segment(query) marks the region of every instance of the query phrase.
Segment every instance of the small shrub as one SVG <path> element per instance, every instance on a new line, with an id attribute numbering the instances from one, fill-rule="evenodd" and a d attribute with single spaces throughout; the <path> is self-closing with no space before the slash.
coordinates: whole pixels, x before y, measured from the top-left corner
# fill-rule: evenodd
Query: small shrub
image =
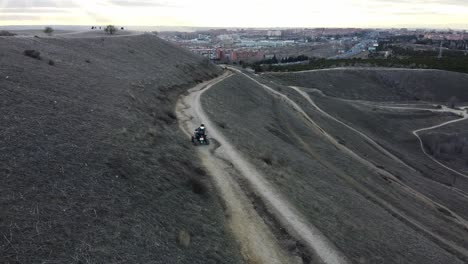
<path id="1" fill-rule="evenodd" d="M 194 172 L 201 176 L 203 176 L 207 175 L 206 171 L 204 169 L 200 167 L 194 167 L 193 170 Z"/>
<path id="2" fill-rule="evenodd" d="M 24 55 L 25 55 L 32 58 L 39 60 L 41 59 L 40 52 L 35 50 L 26 50 L 24 51 Z"/>
<path id="3" fill-rule="evenodd" d="M 112 25 L 109 25 L 105 27 L 104 31 L 109 34 L 112 35 L 116 33 L 117 32 L 117 28 L 116 27 Z"/>
<path id="4" fill-rule="evenodd" d="M 56 63 L 52 60 L 49 60 L 48 64 L 51 66 L 54 66 L 55 64 Z"/>
<path id="5" fill-rule="evenodd" d="M 1 30 L 3 31 L 0 31 L 0 36 L 15 36 L 16 34 L 10 32 L 5 30 Z"/>
<path id="6" fill-rule="evenodd" d="M 44 32 L 44 33 L 48 35 L 52 35 L 52 34 L 54 31 L 55 30 L 51 27 L 45 27 Z"/>
<path id="7" fill-rule="evenodd" d="M 174 120 L 178 120 L 177 119 L 176 115 L 172 112 L 170 111 L 166 111 L 166 115 L 170 118 Z"/>
<path id="8" fill-rule="evenodd" d="M 86 63 L 90 63 L 92 62 L 88 59 L 86 59 L 85 61 Z"/>
<path id="9" fill-rule="evenodd" d="M 189 181 L 189 183 L 191 187 L 193 192 L 200 195 L 207 193 L 209 189 L 207 185 L 203 180 L 196 178 L 191 178 Z"/>
<path id="10" fill-rule="evenodd" d="M 223 129 L 226 129 L 228 127 L 226 123 L 224 122 L 217 122 L 217 125 Z"/>
<path id="11" fill-rule="evenodd" d="M 265 155 L 261 157 L 261 160 L 266 164 L 271 166 L 273 162 L 272 159 L 273 158 L 269 155 Z"/>
<path id="12" fill-rule="evenodd" d="M 190 245 L 191 237 L 187 230 L 182 229 L 184 230 L 180 230 L 177 237 L 177 241 L 180 246 L 184 247 L 188 247 Z"/>

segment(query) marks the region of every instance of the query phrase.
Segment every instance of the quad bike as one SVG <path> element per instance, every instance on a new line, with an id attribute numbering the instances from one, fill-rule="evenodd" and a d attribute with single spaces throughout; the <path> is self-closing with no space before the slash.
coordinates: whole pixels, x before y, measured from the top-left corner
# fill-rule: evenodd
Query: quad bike
<path id="1" fill-rule="evenodd" d="M 195 134 L 194 136 L 193 134 L 191 140 L 194 145 L 209 145 L 209 141 L 206 135 L 199 135 Z"/>

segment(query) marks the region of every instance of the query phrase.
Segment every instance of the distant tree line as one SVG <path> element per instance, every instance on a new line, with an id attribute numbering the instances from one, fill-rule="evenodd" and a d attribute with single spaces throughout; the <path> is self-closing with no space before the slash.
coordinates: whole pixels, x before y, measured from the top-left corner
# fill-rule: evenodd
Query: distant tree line
<path id="1" fill-rule="evenodd" d="M 305 61 L 309 60 L 309 57 L 304 55 L 300 55 L 296 57 L 294 56 L 284 57 L 280 59 L 277 58 L 275 54 L 272 58 L 260 60 L 255 62 L 253 65 L 269 65 L 281 63 L 289 63 Z"/>
<path id="2" fill-rule="evenodd" d="M 296 62 L 305 61 L 309 60 L 309 57 L 304 55 L 300 55 L 296 57 L 293 56 L 287 57 L 281 59 L 281 63 L 289 63 Z"/>
<path id="3" fill-rule="evenodd" d="M 412 48 L 406 48 L 398 46 L 390 45 L 385 48 L 385 50 L 393 51 L 392 52 L 392 56 L 416 57 L 437 57 L 439 53 L 439 49 L 437 47 L 433 50 L 415 50 Z M 465 56 L 466 52 L 458 50 L 444 50 L 443 52 L 443 56 L 446 57 L 457 58 L 455 57 Z"/>
<path id="4" fill-rule="evenodd" d="M 288 64 L 284 65 L 256 64 L 250 66 L 257 72 L 271 71 L 278 72 L 298 71 L 318 69 L 341 67 L 382 67 L 405 68 L 437 69 L 457 72 L 468 73 L 468 56 L 448 57 L 439 58 L 432 56 L 421 56 L 419 57 L 399 58 L 395 57 L 384 59 L 379 59 L 375 58 L 365 59 L 356 58 L 352 59 L 310 59 L 308 64 Z"/>

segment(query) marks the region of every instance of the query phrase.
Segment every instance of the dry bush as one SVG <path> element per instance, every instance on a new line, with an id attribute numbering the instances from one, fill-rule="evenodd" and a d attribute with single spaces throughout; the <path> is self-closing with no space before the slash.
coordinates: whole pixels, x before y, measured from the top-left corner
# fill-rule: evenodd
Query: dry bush
<path id="1" fill-rule="evenodd" d="M 115 34 L 118 30 L 115 26 L 111 25 L 109 25 L 105 27 L 104 31 L 109 34 L 111 35 Z"/>
<path id="2" fill-rule="evenodd" d="M 430 134 L 422 135 L 421 137 L 424 143 L 425 148 L 427 149 L 429 153 L 436 158 L 440 158 L 444 155 L 447 160 L 448 156 L 460 155 L 463 154 L 465 146 L 468 140 L 461 135 L 457 134 L 432 133 L 431 133 Z"/>
<path id="3" fill-rule="evenodd" d="M 184 229 L 182 230 L 180 230 L 177 237 L 177 241 L 180 246 L 184 247 L 188 247 L 190 245 L 191 237 L 189 233 L 189 232 Z"/>
<path id="4" fill-rule="evenodd" d="M 224 122 L 216 122 L 216 123 L 220 128 L 224 129 L 228 128 L 228 125 Z"/>
<path id="5" fill-rule="evenodd" d="M 41 59 L 40 52 L 35 50 L 25 50 L 24 53 L 24 55 L 35 59 L 39 60 Z"/>
<path id="6" fill-rule="evenodd" d="M 273 159 L 271 154 L 269 153 L 265 153 L 261 155 L 260 158 L 264 163 L 270 166 L 273 164 Z"/>
<path id="7" fill-rule="evenodd" d="M 5 30 L 1 30 L 3 31 L 0 31 L 0 36 L 15 36 L 16 34 L 10 32 Z"/>
<path id="8" fill-rule="evenodd" d="M 201 179 L 192 177 L 192 178 L 189 179 L 189 184 L 191 187 L 193 192 L 197 194 L 202 195 L 208 193 L 209 189 L 208 184 L 204 181 Z"/>
<path id="9" fill-rule="evenodd" d="M 54 29 L 53 28 L 48 26 L 49 27 L 45 27 L 44 32 L 45 34 L 52 35 L 52 34 L 54 31 Z"/>
<path id="10" fill-rule="evenodd" d="M 174 112 L 172 111 L 167 111 L 165 112 L 168 117 L 174 120 L 177 120 L 177 118 Z"/>
<path id="11" fill-rule="evenodd" d="M 52 60 L 49 60 L 48 64 L 51 66 L 54 66 L 55 64 L 56 63 Z"/>

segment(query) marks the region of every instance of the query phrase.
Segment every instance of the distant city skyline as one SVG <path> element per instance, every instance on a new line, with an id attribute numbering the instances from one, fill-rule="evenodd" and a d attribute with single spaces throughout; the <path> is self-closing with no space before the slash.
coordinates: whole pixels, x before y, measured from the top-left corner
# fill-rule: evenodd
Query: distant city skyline
<path id="1" fill-rule="evenodd" d="M 277 1 L 271 0 L 241 0 L 228 2 L 209 0 L 174 0 L 170 1 L 152 0 L 93 0 L 0 0 L 0 25 L 79 25 L 112 24 L 130 26 L 176 26 L 199 27 L 351 27 L 374 28 L 403 27 L 468 29 L 468 1 L 464 0 L 331 0 L 324 1 L 302 0 Z"/>

